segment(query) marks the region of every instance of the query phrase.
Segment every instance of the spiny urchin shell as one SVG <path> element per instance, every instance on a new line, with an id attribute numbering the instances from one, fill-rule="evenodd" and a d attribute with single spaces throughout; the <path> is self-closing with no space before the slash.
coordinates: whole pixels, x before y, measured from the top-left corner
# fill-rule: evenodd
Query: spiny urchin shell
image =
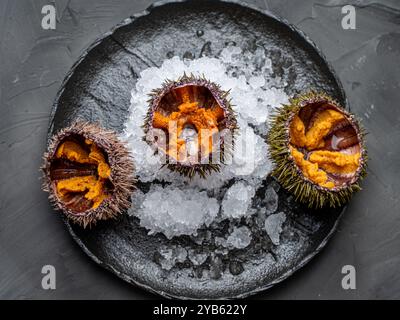
<path id="1" fill-rule="evenodd" d="M 311 91 L 290 100 L 289 105 L 284 105 L 274 113 L 271 119 L 271 128 L 267 138 L 270 149 L 270 157 L 275 165 L 273 174 L 282 185 L 286 189 L 293 193 L 296 199 L 312 208 L 321 208 L 325 206 L 336 207 L 341 206 L 348 202 L 354 192 L 361 189 L 359 183 L 366 173 L 367 154 L 364 143 L 365 132 L 356 117 L 345 110 L 334 100 L 326 94 Z M 340 158 L 353 157 L 352 169 L 344 168 L 345 164 L 334 159 Z M 336 116 L 336 120 L 329 119 L 326 114 L 332 114 Z M 329 126 L 321 125 L 321 121 L 325 121 Z M 322 177 L 326 177 L 325 181 L 316 181 Z M 297 139 L 295 133 L 300 133 Z"/>
<path id="2" fill-rule="evenodd" d="M 127 149 L 114 132 L 103 129 L 97 125 L 85 122 L 77 121 L 70 126 L 61 130 L 53 136 L 48 144 L 48 148 L 43 157 L 42 173 L 42 184 L 43 190 L 49 193 L 49 198 L 55 209 L 61 210 L 69 220 L 84 227 L 93 225 L 99 220 L 104 220 L 116 217 L 130 206 L 130 195 L 134 188 L 134 165 Z M 57 150 L 66 141 L 72 141 L 84 148 L 90 148 L 84 143 L 89 143 L 96 146 L 103 156 L 109 174 L 104 181 L 106 192 L 97 207 L 93 207 L 83 194 L 73 193 L 69 195 L 69 202 L 58 193 L 56 185 L 59 181 L 93 175 L 99 179 L 97 168 L 92 164 L 75 162 L 74 160 L 57 157 Z"/>
<path id="3" fill-rule="evenodd" d="M 143 126 L 147 142 L 155 148 L 155 152 L 161 152 L 165 157 L 164 166 L 190 178 L 197 174 L 204 178 L 212 172 L 220 170 L 220 166 L 224 163 L 227 157 L 231 155 L 234 145 L 235 132 L 238 127 L 235 113 L 228 97 L 229 91 L 223 91 L 220 86 L 202 77 L 189 76 L 185 74 L 176 81 L 166 80 L 161 88 L 153 90 L 150 95 L 148 112 Z M 166 136 L 164 140 L 160 139 L 156 141 L 152 138 L 149 139 L 149 133 L 154 132 L 154 129 L 161 129 Z M 208 137 L 212 136 L 211 148 L 204 148 L 202 136 Z M 193 131 L 192 136 L 186 137 L 182 134 L 188 128 Z M 213 132 L 208 136 L 201 133 L 208 129 Z M 170 124 L 176 120 L 176 126 L 174 130 Z M 173 142 L 174 144 L 175 149 L 171 147 Z M 181 155 L 181 147 L 184 151 Z"/>

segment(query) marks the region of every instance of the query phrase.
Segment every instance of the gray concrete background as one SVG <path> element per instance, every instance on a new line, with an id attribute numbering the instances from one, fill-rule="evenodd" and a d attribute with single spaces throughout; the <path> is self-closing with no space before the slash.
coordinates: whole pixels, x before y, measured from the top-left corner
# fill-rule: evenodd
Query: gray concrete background
<path id="1" fill-rule="evenodd" d="M 0 4 L 0 250 L 0 299 L 139 299 L 156 297 L 126 283 L 94 264 L 71 239 L 59 216 L 50 209 L 46 194 L 41 191 L 38 170 L 45 147 L 46 135 L 51 105 L 66 73 L 81 54 L 95 39 L 128 16 L 148 7 L 153 2 L 146 0 L 84 1 L 2 0 Z M 400 175 L 399 171 L 400 155 L 400 2 L 396 0 L 368 1 L 316 0 L 254 0 L 249 2 L 283 17 L 308 34 L 322 50 L 337 72 L 345 88 L 353 111 L 360 116 L 369 133 L 367 143 L 371 159 L 368 178 L 363 183 L 364 190 L 355 196 L 342 220 L 338 231 L 325 249 L 303 269 L 280 285 L 255 297 L 270 299 L 369 299 L 400 298 L 400 218 L 399 199 Z M 41 7 L 46 4 L 54 4 L 57 9 L 57 30 L 42 30 L 41 25 Z M 45 291 L 41 287 L 41 267 L 47 264 L 55 265 L 57 272 L 57 289 Z M 357 19 L 357 30 L 342 30 L 341 25 L 341 7 L 349 3 L 356 7 Z M 341 286 L 341 267 L 347 264 L 355 265 L 357 273 L 357 290 L 343 290 Z"/>

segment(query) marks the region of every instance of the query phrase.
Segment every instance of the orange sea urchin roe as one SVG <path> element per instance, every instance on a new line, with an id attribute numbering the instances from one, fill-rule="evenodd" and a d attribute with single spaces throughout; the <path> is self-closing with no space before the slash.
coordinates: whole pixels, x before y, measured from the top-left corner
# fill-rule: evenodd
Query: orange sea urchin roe
<path id="1" fill-rule="evenodd" d="M 293 160 L 307 178 L 319 185 L 330 189 L 335 187 L 335 181 L 329 178 L 329 174 L 345 175 L 353 173 L 358 169 L 360 160 L 360 152 L 349 154 L 339 151 L 324 150 L 326 143 L 324 139 L 331 131 L 338 122 L 346 120 L 343 114 L 333 109 L 326 109 L 317 113 L 307 131 L 305 125 L 298 115 L 295 115 L 290 125 L 290 150 Z M 304 159 L 305 153 L 309 153 L 308 160 Z"/>
<path id="2" fill-rule="evenodd" d="M 165 115 L 158 111 L 154 112 L 152 124 L 154 128 L 163 129 L 168 132 L 169 140 L 169 144 L 167 153 L 179 161 L 184 161 L 187 155 L 186 150 L 186 141 L 182 138 L 180 138 L 182 132 L 187 125 L 193 126 L 197 133 L 197 150 L 201 150 L 203 156 L 210 154 L 213 151 L 212 136 L 215 132 L 218 132 L 218 124 L 224 116 L 224 112 L 222 108 L 218 106 L 211 108 L 204 108 L 200 106 L 198 102 L 191 102 L 188 95 L 182 87 L 182 103 L 178 106 L 178 110 L 170 113 L 169 115 Z"/>
<path id="3" fill-rule="evenodd" d="M 86 199 L 92 202 L 92 208 L 97 208 L 107 197 L 106 191 L 104 185 L 106 180 L 110 177 L 111 169 L 107 163 L 104 155 L 100 148 L 90 140 L 86 139 L 85 141 L 86 147 L 81 145 L 75 141 L 65 141 L 59 146 L 56 152 L 56 158 L 63 158 L 75 162 L 83 164 L 93 164 L 97 165 L 97 175 L 83 176 L 74 177 L 66 179 L 58 180 L 56 183 L 56 189 L 61 198 L 70 193 L 82 193 Z"/>
<path id="4" fill-rule="evenodd" d="M 327 135 L 333 126 L 339 121 L 344 119 L 343 114 L 334 110 L 328 109 L 319 113 L 314 121 L 313 125 L 311 127 L 306 133 L 306 145 L 309 150 L 314 150 L 312 149 L 320 148 L 324 146 L 323 138 Z"/>
<path id="5" fill-rule="evenodd" d="M 67 195 L 69 193 L 84 193 L 84 197 L 89 200 L 93 201 L 92 208 L 97 208 L 100 204 L 107 196 L 103 193 L 103 182 L 97 179 L 93 176 L 84 176 L 82 177 L 77 177 L 61 180 L 57 182 L 57 190 L 60 195 L 63 196 Z"/>
<path id="6" fill-rule="evenodd" d="M 329 151 L 322 150 L 311 153 L 309 160 L 312 162 L 318 163 L 321 168 L 330 173 L 344 174 L 349 173 L 356 171 L 359 165 L 360 153 L 350 154 L 346 154 L 334 151 Z"/>
<path id="7" fill-rule="evenodd" d="M 65 158 L 71 161 L 81 163 L 90 163 L 89 154 L 81 145 L 74 141 L 64 141 L 58 148 L 56 152 L 56 158 Z"/>
<path id="8" fill-rule="evenodd" d="M 301 152 L 294 148 L 290 146 L 291 153 L 295 162 L 302 171 L 307 178 L 321 186 L 328 188 L 333 188 L 335 184 L 331 181 L 328 181 L 328 177 L 326 172 L 320 170 L 318 164 L 305 160 L 304 156 Z"/>
<path id="9" fill-rule="evenodd" d="M 304 147 L 306 144 L 305 128 L 304 124 L 301 120 L 298 115 L 295 115 L 291 123 L 291 129 L 290 127 L 291 132 L 290 137 L 291 143 L 295 145 L 300 147 Z"/>

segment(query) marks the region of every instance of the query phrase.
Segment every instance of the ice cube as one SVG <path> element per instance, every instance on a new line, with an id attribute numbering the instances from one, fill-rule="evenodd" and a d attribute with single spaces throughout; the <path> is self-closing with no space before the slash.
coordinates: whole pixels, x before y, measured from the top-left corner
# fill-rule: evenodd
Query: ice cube
<path id="1" fill-rule="evenodd" d="M 198 253 L 194 250 L 193 249 L 188 251 L 188 257 L 194 266 L 199 266 L 203 264 L 207 259 L 208 258 L 208 254 L 206 253 Z"/>
<path id="2" fill-rule="evenodd" d="M 266 214 L 269 215 L 277 211 L 279 200 L 278 195 L 272 186 L 270 186 L 266 189 L 265 194 L 264 200 L 263 202 L 265 206 L 266 210 Z"/>
<path id="3" fill-rule="evenodd" d="M 249 208 L 251 204 L 251 201 L 255 194 L 255 189 L 251 186 L 239 181 L 230 187 L 227 191 L 222 202 L 222 213 L 224 217 L 233 218 L 239 218 L 246 215 Z"/>
<path id="4" fill-rule="evenodd" d="M 283 224 L 286 220 L 286 215 L 282 212 L 278 212 L 280 213 L 273 214 L 267 217 L 265 221 L 265 229 L 267 233 L 273 244 L 278 245 L 280 242 L 280 234 L 282 231 L 282 226 Z"/>
<path id="5" fill-rule="evenodd" d="M 245 226 L 241 226 L 243 227 L 235 228 L 233 231 L 228 237 L 226 243 L 228 247 L 236 248 L 241 249 L 246 248 L 250 243 L 252 239 L 252 235 L 250 229 Z"/>
<path id="6" fill-rule="evenodd" d="M 164 246 L 159 249 L 158 263 L 161 265 L 162 269 L 169 270 L 170 270 L 178 263 L 182 263 L 186 260 L 187 256 L 187 250 L 183 247 L 178 245 L 176 246 L 168 247 Z"/>
<path id="7" fill-rule="evenodd" d="M 260 87 L 264 86 L 265 82 L 265 79 L 263 75 L 258 75 L 260 76 L 254 76 L 249 79 L 249 83 L 252 88 L 255 89 L 259 88 Z"/>

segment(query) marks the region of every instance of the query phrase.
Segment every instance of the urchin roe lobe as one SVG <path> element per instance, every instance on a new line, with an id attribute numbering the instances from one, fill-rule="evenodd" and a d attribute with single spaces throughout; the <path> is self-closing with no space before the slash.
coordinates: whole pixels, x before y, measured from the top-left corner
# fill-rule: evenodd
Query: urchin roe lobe
<path id="1" fill-rule="evenodd" d="M 186 85 L 172 90 L 161 99 L 159 106 L 153 114 L 152 123 L 153 128 L 161 129 L 168 133 L 168 145 L 164 146 L 164 152 L 169 156 L 182 163 L 188 162 L 188 158 L 194 156 L 203 159 L 214 152 L 213 135 L 224 128 L 223 123 L 225 116 L 224 111 L 207 88 L 195 85 Z"/>
<path id="2" fill-rule="evenodd" d="M 82 212 L 91 209 L 97 208 L 105 199 L 109 197 L 111 186 L 109 179 L 111 174 L 111 170 L 105 154 L 93 141 L 79 136 L 72 136 L 62 141 L 57 148 L 51 163 L 50 172 L 50 177 L 55 187 L 58 196 L 65 206 L 74 212 Z"/>
<path id="3" fill-rule="evenodd" d="M 344 186 L 352 181 L 358 169 L 361 165 L 360 160 L 361 156 L 360 152 L 361 148 L 359 137 L 356 125 L 341 109 L 328 103 L 317 103 L 309 104 L 301 108 L 298 113 L 294 115 L 290 123 L 289 138 L 289 147 L 292 158 L 305 177 L 322 187 L 329 189 L 338 188 Z"/>

